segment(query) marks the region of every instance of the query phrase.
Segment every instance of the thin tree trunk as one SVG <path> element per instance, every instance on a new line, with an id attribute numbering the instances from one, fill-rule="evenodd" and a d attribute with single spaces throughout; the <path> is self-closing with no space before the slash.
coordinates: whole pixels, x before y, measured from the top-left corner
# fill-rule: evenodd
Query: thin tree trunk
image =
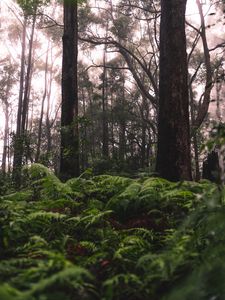
<path id="1" fill-rule="evenodd" d="M 7 145 L 8 149 L 7 154 L 7 166 L 8 172 L 10 175 L 11 171 L 11 149 L 10 145 L 11 141 L 10 139 L 10 135 L 8 135 Z"/>
<path id="2" fill-rule="evenodd" d="M 221 100 L 220 95 L 221 91 L 223 84 L 222 86 L 222 81 L 218 80 L 216 82 L 216 115 L 219 123 L 223 122 L 222 121 L 221 107 L 220 103 L 221 105 Z M 218 76 L 218 70 L 216 76 L 217 78 Z"/>
<path id="3" fill-rule="evenodd" d="M 24 86 L 25 66 L 25 62 L 26 42 L 27 22 L 27 18 L 28 17 L 24 16 L 23 28 L 22 37 L 22 43 L 21 47 L 22 51 L 21 54 L 20 75 L 19 99 L 18 105 L 17 116 L 17 120 L 16 131 L 14 143 L 14 147 L 13 168 L 13 179 L 14 183 L 18 186 L 20 186 L 20 177 L 22 162 L 21 150 L 22 146 L 21 127 L 22 114 L 23 104 Z"/>
<path id="4" fill-rule="evenodd" d="M 111 138 L 112 152 L 112 158 L 114 159 L 116 156 L 115 144 L 114 129 L 114 115 L 113 111 L 114 101 L 113 94 L 112 92 L 110 99 L 110 108 L 111 124 L 111 136 L 110 134 Z"/>
<path id="5" fill-rule="evenodd" d="M 102 89 L 102 129 L 103 133 L 102 142 L 102 153 L 103 157 L 107 159 L 109 156 L 109 140 L 108 127 L 108 123 L 107 112 L 108 114 L 107 107 L 107 96 L 108 98 L 107 91 L 107 75 L 106 62 L 107 58 L 106 57 L 107 45 L 105 44 L 103 56 L 103 70 Z"/>
<path id="6" fill-rule="evenodd" d="M 23 105 L 22 115 L 21 126 L 21 133 L 24 134 L 25 132 L 26 123 L 28 114 L 29 101 L 30 87 L 31 79 L 32 61 L 33 43 L 34 39 L 34 35 L 36 20 L 36 11 L 35 14 L 33 16 L 31 32 L 31 34 L 29 42 L 29 48 L 28 57 L 27 68 L 25 84 L 24 90 Z"/>
<path id="7" fill-rule="evenodd" d="M 122 102 L 120 116 L 119 134 L 119 160 L 122 162 L 124 162 L 125 155 L 126 149 L 125 150 L 126 146 L 125 136 L 126 124 L 124 114 L 125 96 L 125 79 L 123 75 L 122 96 Z"/>
<path id="8" fill-rule="evenodd" d="M 88 157 L 87 140 L 87 126 L 84 121 L 83 126 L 83 130 L 82 134 L 83 134 L 81 145 L 82 149 L 81 150 L 81 162 L 82 170 L 83 172 L 86 168 L 88 164 Z M 86 111 L 85 96 L 85 92 L 83 87 L 81 87 L 82 100 L 83 116 L 86 117 Z"/>
<path id="9" fill-rule="evenodd" d="M 199 159 L 199 152 L 198 145 L 197 130 L 193 130 L 192 137 L 194 153 L 195 171 L 195 180 L 198 181 L 200 180 L 200 176 Z M 194 107 L 194 97 L 192 88 L 192 84 L 190 81 L 189 86 L 190 104 L 190 109 L 191 123 L 193 123 L 194 118 L 195 120 Z"/>
<path id="10" fill-rule="evenodd" d="M 197 132 L 195 131 L 193 135 L 193 141 L 194 153 L 195 169 L 195 180 L 198 181 L 200 180 L 200 176 L 199 159 L 199 154 L 198 143 Z"/>
<path id="11" fill-rule="evenodd" d="M 32 23 L 31 34 L 29 43 L 29 47 L 27 67 L 25 82 L 25 86 L 24 87 L 25 63 L 25 58 L 26 36 L 26 32 L 27 16 L 24 17 L 25 22 L 23 30 L 22 46 L 21 65 L 20 86 L 19 101 L 17 119 L 17 130 L 15 140 L 14 154 L 13 171 L 13 178 L 16 185 L 20 186 L 20 181 L 24 147 L 25 129 L 28 113 L 29 98 L 31 77 L 32 57 L 33 43 L 35 26 L 36 22 L 36 12 L 35 10 L 33 17 Z"/>
<path id="12" fill-rule="evenodd" d="M 47 91 L 47 106 L 46 119 L 45 123 L 46 127 L 47 147 L 47 149 L 46 156 L 49 161 L 51 150 L 52 152 L 52 140 L 51 129 L 54 124 L 54 120 L 51 124 L 50 119 L 50 103 L 52 90 L 53 72 L 53 63 L 54 65 L 53 56 L 53 49 L 51 46 L 51 64 L 49 72 L 50 76 L 49 81 L 49 85 Z M 57 116 L 57 112 L 56 111 L 56 115 L 55 120 Z"/>
<path id="13" fill-rule="evenodd" d="M 93 122 L 90 130 L 91 136 L 91 142 L 90 149 L 92 161 L 92 163 L 95 157 L 96 150 L 95 143 L 95 130 Z M 93 114 L 93 104 L 92 100 L 93 96 L 93 87 L 92 87 L 88 89 L 88 95 L 90 111 L 90 119 L 92 120 L 94 119 Z"/>
<path id="14" fill-rule="evenodd" d="M 48 69 L 48 61 L 49 49 L 49 45 L 48 43 L 47 55 L 46 53 L 45 70 L 45 76 L 44 91 L 42 99 L 41 108 L 40 118 L 39 120 L 38 133 L 37 146 L 37 150 L 35 158 L 35 162 L 37 162 L 39 161 L 40 153 L 41 142 L 42 134 L 42 126 L 44 114 L 44 107 L 47 94 Z"/>
<path id="15" fill-rule="evenodd" d="M 142 122 L 141 133 L 141 166 L 143 169 L 146 165 L 146 126 L 144 122 Z"/>
<path id="16" fill-rule="evenodd" d="M 201 20 L 201 33 L 200 33 L 202 41 L 204 53 L 204 57 L 206 70 L 206 81 L 205 90 L 203 95 L 203 99 L 200 103 L 198 109 L 197 116 L 193 123 L 194 130 L 196 130 L 200 127 L 204 120 L 207 114 L 210 102 L 210 98 L 211 92 L 213 85 L 213 77 L 212 79 L 213 73 L 211 63 L 210 54 L 208 46 L 206 34 L 206 30 L 204 16 L 201 3 L 200 0 L 196 0 Z"/>
<path id="17" fill-rule="evenodd" d="M 9 127 L 9 105 L 7 101 L 5 104 L 5 121 L 4 132 L 3 147 L 2 164 L 2 172 L 4 176 L 6 173 L 6 164 L 8 149 L 8 145 Z"/>

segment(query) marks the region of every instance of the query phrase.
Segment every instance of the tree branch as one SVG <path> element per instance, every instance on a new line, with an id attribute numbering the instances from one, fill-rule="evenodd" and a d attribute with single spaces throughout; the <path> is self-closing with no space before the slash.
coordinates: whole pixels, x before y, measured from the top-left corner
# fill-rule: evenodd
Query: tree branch
<path id="1" fill-rule="evenodd" d="M 116 41 L 114 40 L 110 37 L 109 36 L 107 40 L 104 38 L 98 38 L 94 40 L 90 38 L 86 38 L 78 36 L 80 40 L 86 42 L 96 45 L 106 44 L 107 45 L 115 46 L 124 58 L 135 80 L 143 95 L 149 99 L 152 103 L 155 108 L 157 105 L 158 88 L 151 73 L 145 66 L 137 56 L 129 50 Z M 156 94 L 156 98 L 151 95 L 146 89 L 143 84 L 140 78 L 139 78 L 135 69 L 132 62 L 131 57 L 138 63 L 149 78 L 154 90 L 155 94 Z"/>
<path id="2" fill-rule="evenodd" d="M 201 32 L 201 36 L 203 47 L 204 53 L 204 57 L 206 69 L 206 81 L 204 94 L 202 102 L 203 103 L 199 103 L 199 105 L 196 119 L 194 120 L 193 121 L 193 125 L 195 129 L 199 128 L 204 120 L 207 114 L 209 106 L 210 100 L 211 91 L 213 86 L 212 78 L 213 72 L 212 72 L 210 56 L 209 49 L 208 47 L 206 34 L 205 23 L 203 12 L 201 4 L 199 0 L 196 0 L 201 20 L 201 28 L 202 28 Z"/>

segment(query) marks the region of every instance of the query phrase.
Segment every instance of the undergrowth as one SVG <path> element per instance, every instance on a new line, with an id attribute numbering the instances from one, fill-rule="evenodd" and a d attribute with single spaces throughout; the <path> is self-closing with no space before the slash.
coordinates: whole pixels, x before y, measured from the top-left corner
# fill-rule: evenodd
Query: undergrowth
<path id="1" fill-rule="evenodd" d="M 24 169 L 24 186 L 21 191 L 0 196 L 0 300 L 72 300 L 76 299 L 127 300 L 175 300 L 186 299 L 207 300 L 225 299 L 225 284 L 224 280 L 225 268 L 225 216 L 224 191 L 206 180 L 199 183 L 189 182 L 172 183 L 159 178 L 142 177 L 137 179 L 106 175 L 92 176 L 81 176 L 63 183 L 50 171 L 41 165 L 35 164 Z"/>

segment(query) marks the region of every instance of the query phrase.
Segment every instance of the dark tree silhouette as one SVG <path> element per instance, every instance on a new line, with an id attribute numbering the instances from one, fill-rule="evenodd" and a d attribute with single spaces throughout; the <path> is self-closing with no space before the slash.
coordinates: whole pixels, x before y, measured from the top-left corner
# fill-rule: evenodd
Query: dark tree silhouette
<path id="1" fill-rule="evenodd" d="M 189 122 L 188 99 L 188 85 L 187 80 L 188 74 L 186 48 L 185 23 L 185 18 L 186 0 L 175 0 L 171 1 L 165 0 L 161 0 L 161 17 L 160 40 L 160 80 L 158 130 L 158 147 L 156 171 L 164 178 L 174 181 L 183 180 L 181 179 L 190 180 L 191 178 L 190 138 Z"/>
<path id="2" fill-rule="evenodd" d="M 77 77 L 77 66 L 78 44 L 78 32 L 77 9 L 77 0 L 64 0 L 64 22 L 63 45 L 63 54 L 62 77 L 62 101 L 61 124 L 61 142 L 60 173 L 62 178 L 65 179 L 78 176 L 79 174 L 79 148 L 78 125 L 78 100 Z"/>

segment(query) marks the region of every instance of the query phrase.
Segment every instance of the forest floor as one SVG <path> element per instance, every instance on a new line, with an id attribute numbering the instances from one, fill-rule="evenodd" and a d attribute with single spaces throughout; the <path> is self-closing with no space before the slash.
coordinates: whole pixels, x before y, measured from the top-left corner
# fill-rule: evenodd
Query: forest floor
<path id="1" fill-rule="evenodd" d="M 223 189 L 208 181 L 172 183 L 163 179 L 145 176 L 135 179 L 106 175 L 93 176 L 87 172 L 76 178 L 63 183 L 52 173 L 42 165 L 35 164 L 24 169 L 24 188 L 20 191 L 0 196 L 0 300 L 73 300 L 78 299 L 125 300 L 183 300 L 187 299 L 199 300 L 203 299 L 214 300 L 225 299 L 225 202 Z"/>

